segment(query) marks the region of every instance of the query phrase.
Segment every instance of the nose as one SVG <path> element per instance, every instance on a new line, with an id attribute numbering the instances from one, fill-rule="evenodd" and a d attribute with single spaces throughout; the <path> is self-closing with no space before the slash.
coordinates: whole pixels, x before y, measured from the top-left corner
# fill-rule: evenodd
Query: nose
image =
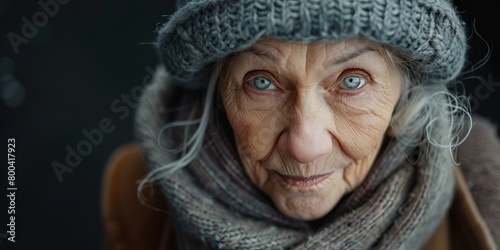
<path id="1" fill-rule="evenodd" d="M 330 132 L 334 124 L 333 114 L 327 110 L 324 103 L 313 101 L 311 102 L 296 106 L 293 113 L 287 121 L 287 128 L 282 134 L 279 140 L 278 145 L 280 151 L 295 159 L 298 162 L 304 164 L 309 163 L 320 157 L 325 155 L 331 152 L 333 147 L 332 136 Z"/>

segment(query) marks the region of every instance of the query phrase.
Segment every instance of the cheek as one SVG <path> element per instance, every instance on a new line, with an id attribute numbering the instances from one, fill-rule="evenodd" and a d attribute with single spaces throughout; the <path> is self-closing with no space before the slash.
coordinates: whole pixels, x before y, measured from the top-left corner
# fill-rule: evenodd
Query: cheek
<path id="1" fill-rule="evenodd" d="M 279 114 L 282 114 L 274 109 L 260 110 L 258 104 L 244 100 L 244 94 L 241 93 L 242 90 L 228 91 L 223 90 L 221 93 L 225 110 L 234 133 L 235 139 L 241 159 L 245 161 L 255 162 L 264 158 L 270 154 L 279 135 L 279 132 L 282 127 L 281 119 Z"/>
<path id="2" fill-rule="evenodd" d="M 262 118 L 263 114 L 257 115 L 250 113 L 242 113 L 242 118 L 230 121 L 232 127 L 234 132 L 236 142 L 241 158 L 244 158 L 253 162 L 264 158 L 269 154 L 270 154 L 275 144 L 277 135 L 276 128 L 272 121 L 272 118 Z"/>
<path id="3" fill-rule="evenodd" d="M 383 138 L 389 124 L 393 110 L 395 105 L 395 101 L 389 89 L 376 88 L 372 87 L 372 89 L 354 97 L 344 98 L 337 100 L 334 110 L 336 115 L 335 120 L 337 129 L 336 136 L 339 143 L 346 154 L 355 160 L 359 160 L 376 150 L 378 146 Z"/>

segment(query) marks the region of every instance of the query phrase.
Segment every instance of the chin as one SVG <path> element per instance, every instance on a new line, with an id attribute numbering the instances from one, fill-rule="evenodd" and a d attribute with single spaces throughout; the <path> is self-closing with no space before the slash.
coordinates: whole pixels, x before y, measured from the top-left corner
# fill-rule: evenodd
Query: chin
<path id="1" fill-rule="evenodd" d="M 278 206 L 278 209 L 284 214 L 290 217 L 295 219 L 307 221 L 314 220 L 321 218 L 330 212 L 334 207 L 337 203 L 328 203 L 321 199 L 313 198 L 300 197 L 298 198 L 287 198 L 283 203 Z"/>

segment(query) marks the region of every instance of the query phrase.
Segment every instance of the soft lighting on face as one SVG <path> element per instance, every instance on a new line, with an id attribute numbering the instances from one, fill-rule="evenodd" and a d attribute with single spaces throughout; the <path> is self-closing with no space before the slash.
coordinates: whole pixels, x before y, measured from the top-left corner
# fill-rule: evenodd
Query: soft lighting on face
<path id="1" fill-rule="evenodd" d="M 356 39 L 333 43 L 292 43 L 264 38 L 260 40 L 249 49 L 234 57 L 224 68 L 221 74 L 220 94 L 230 123 L 233 129 L 240 158 L 246 173 L 253 183 L 268 195 L 282 213 L 297 219 L 310 220 L 322 217 L 336 205 L 342 196 L 351 191 L 362 182 L 375 159 L 400 93 L 401 80 L 399 71 L 386 62 L 379 46 L 366 40 Z"/>

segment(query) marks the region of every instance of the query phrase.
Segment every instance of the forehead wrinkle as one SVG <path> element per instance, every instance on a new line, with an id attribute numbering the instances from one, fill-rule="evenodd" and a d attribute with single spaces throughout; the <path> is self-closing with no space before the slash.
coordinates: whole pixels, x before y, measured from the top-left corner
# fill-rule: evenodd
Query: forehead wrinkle
<path id="1" fill-rule="evenodd" d="M 286 47 L 281 50 L 281 55 L 284 59 L 282 69 L 286 75 L 283 76 L 288 82 L 293 83 L 301 82 L 306 83 L 307 81 L 311 81 L 310 76 L 324 71 L 323 64 L 322 62 L 326 56 L 326 47 L 324 43 L 314 42 L 309 43 L 295 43 L 293 47 Z M 306 84 L 301 87 L 310 86 L 310 84 Z"/>
<path id="2" fill-rule="evenodd" d="M 328 58 L 328 44 L 324 42 L 311 42 L 308 46 L 308 54 L 310 54 L 315 61 L 311 62 L 312 63 L 307 62 L 308 70 L 311 70 L 310 71 L 315 73 L 322 72 L 325 70 L 325 66 L 324 66 Z"/>

